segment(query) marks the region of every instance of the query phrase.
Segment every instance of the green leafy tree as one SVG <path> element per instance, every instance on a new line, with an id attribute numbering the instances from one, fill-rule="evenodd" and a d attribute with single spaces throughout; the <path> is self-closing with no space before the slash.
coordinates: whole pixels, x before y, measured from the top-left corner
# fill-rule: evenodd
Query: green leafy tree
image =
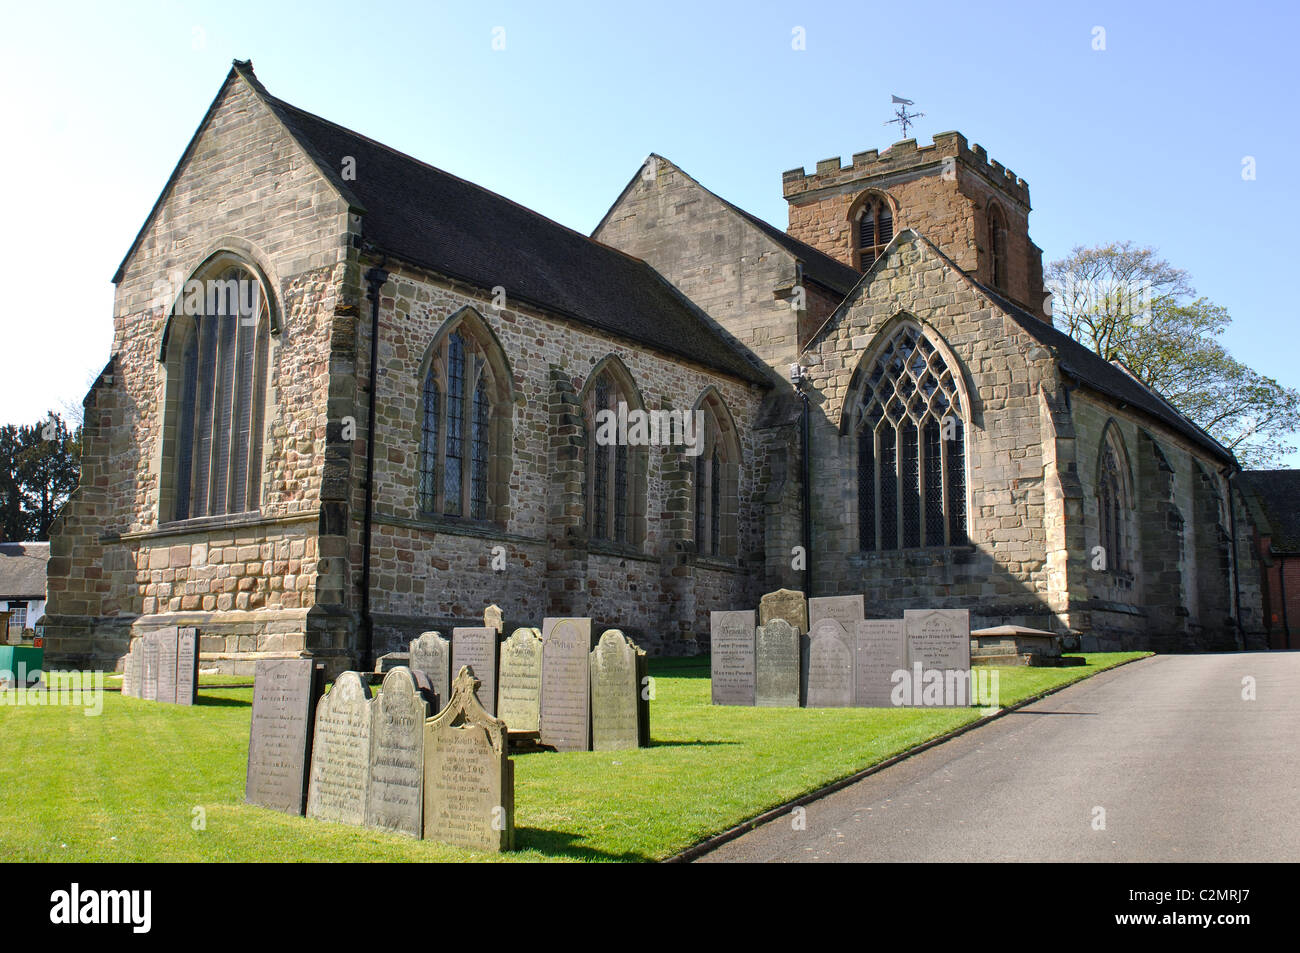
<path id="1" fill-rule="evenodd" d="M 1123 242 L 1089 248 L 1076 246 L 1066 258 L 1051 263 L 1045 277 L 1053 294 L 1052 313 L 1056 326 L 1109 361 L 1121 362 L 1133 375 L 1159 393 L 1188 418 L 1236 454 L 1243 467 L 1267 467 L 1294 449 L 1291 439 L 1300 427 L 1300 394 L 1236 360 L 1218 340 L 1232 321 L 1225 309 L 1195 294 L 1188 274 L 1160 258 L 1155 249 Z"/>
<path id="2" fill-rule="evenodd" d="M 24 528 L 29 539 L 48 540 L 49 529 L 60 508 L 77 485 L 80 473 L 80 431 L 71 433 L 60 415 L 52 412 L 48 419 L 33 426 L 20 428 L 21 450 L 18 457 L 18 474 L 24 514 Z"/>
<path id="3" fill-rule="evenodd" d="M 0 426 L 0 542 L 22 541 L 26 536 L 22 506 L 22 495 L 19 482 L 19 457 L 23 447 L 18 426 L 10 425 Z"/>

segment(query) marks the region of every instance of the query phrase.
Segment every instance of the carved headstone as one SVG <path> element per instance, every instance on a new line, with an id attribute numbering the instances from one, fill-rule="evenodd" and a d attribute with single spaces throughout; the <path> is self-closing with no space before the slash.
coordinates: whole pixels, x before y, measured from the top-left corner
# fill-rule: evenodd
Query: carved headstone
<path id="1" fill-rule="evenodd" d="M 501 645 L 497 716 L 513 731 L 539 731 L 542 670 L 542 636 L 536 628 L 519 628 Z"/>
<path id="2" fill-rule="evenodd" d="M 138 697 L 139 691 L 139 678 L 137 670 L 139 656 L 134 643 L 123 659 L 123 678 L 121 692 L 122 697 Z"/>
<path id="3" fill-rule="evenodd" d="M 192 627 L 178 628 L 176 679 L 176 703 L 184 705 L 194 705 L 197 700 L 198 666 L 199 660 L 198 635 L 197 629 Z"/>
<path id="4" fill-rule="evenodd" d="M 450 698 L 451 672 L 451 653 L 450 644 L 439 632 L 431 631 L 424 633 L 410 643 L 408 667 L 413 670 L 426 672 L 442 705 Z"/>
<path id="5" fill-rule="evenodd" d="M 543 623 L 542 682 L 540 729 L 542 742 L 560 751 L 590 750 L 589 653 L 591 646 L 591 618 L 546 618 Z"/>
<path id="6" fill-rule="evenodd" d="M 788 589 L 780 589 L 774 592 L 763 595 L 760 600 L 759 617 L 759 625 L 765 625 L 775 619 L 783 619 L 799 633 L 806 633 L 808 629 L 808 619 L 806 601 L 802 592 Z"/>
<path id="7" fill-rule="evenodd" d="M 422 836 L 424 758 L 423 754 L 425 722 L 429 715 L 430 702 L 421 690 L 415 674 L 405 667 L 396 667 L 385 675 L 379 696 L 371 702 L 371 718 L 369 777 L 365 814 L 365 825 L 418 837 Z M 421 672 L 418 677 L 428 686 L 427 678 Z"/>
<path id="8" fill-rule="evenodd" d="M 157 700 L 158 694 L 159 645 L 152 633 L 148 633 L 140 638 L 141 646 L 142 662 L 140 680 L 141 691 L 139 697 L 146 700 Z"/>
<path id="9" fill-rule="evenodd" d="M 357 672 L 348 671 L 341 674 L 317 705 L 306 816 L 342 823 L 360 825 L 364 823 L 370 756 L 371 724 L 371 699 L 369 686 Z"/>
<path id="10" fill-rule="evenodd" d="M 909 672 L 915 673 L 915 665 L 920 664 L 923 682 L 927 672 L 936 671 L 945 673 L 945 684 L 951 680 L 946 673 L 963 673 L 967 680 L 965 688 L 969 689 L 970 646 L 969 609 L 937 610 L 904 610 L 904 622 L 907 646 L 907 665 Z M 963 689 L 961 697 L 945 697 L 942 704 L 964 706 L 970 704 L 969 691 Z M 929 705 L 940 704 L 930 696 L 923 703 Z M 922 701 L 913 697 L 912 704 L 918 704 Z"/>
<path id="11" fill-rule="evenodd" d="M 248 803 L 300 815 L 304 812 L 316 706 L 323 687 L 323 667 L 309 659 L 276 659 L 256 661 L 245 798 Z"/>
<path id="12" fill-rule="evenodd" d="M 853 641 L 840 623 L 833 618 L 821 618 L 813 627 L 807 639 L 807 654 L 804 671 L 804 695 L 806 707 L 852 707 L 854 698 L 854 648 Z"/>
<path id="13" fill-rule="evenodd" d="M 507 724 L 487 714 L 474 695 L 480 681 L 466 668 L 460 669 L 454 682 L 451 698 L 440 714 L 425 723 L 424 838 L 459 846 L 495 852 L 514 848 L 514 788 L 513 765 L 507 754 Z"/>
<path id="14" fill-rule="evenodd" d="M 766 707 L 798 707 L 800 699 L 800 641 L 798 631 L 782 618 L 776 618 L 756 629 L 755 656 L 756 705 Z"/>
<path id="15" fill-rule="evenodd" d="M 500 607 L 493 604 L 486 607 L 484 611 L 484 626 L 493 629 L 499 635 L 503 633 L 503 614 Z"/>
<path id="16" fill-rule="evenodd" d="M 151 633 L 149 637 L 157 643 L 157 672 L 156 701 L 176 704 L 177 694 L 178 628 L 169 627 Z"/>
<path id="17" fill-rule="evenodd" d="M 825 597 L 813 597 L 808 600 L 809 633 L 819 620 L 826 618 L 833 619 L 842 625 L 846 633 L 851 635 L 854 631 L 856 623 L 864 618 L 864 595 L 856 595 Z"/>
<path id="18" fill-rule="evenodd" d="M 747 611 L 715 611 L 711 613 L 711 700 L 714 705 L 736 705 L 751 706 L 755 704 L 755 612 Z"/>
<path id="19" fill-rule="evenodd" d="M 865 620 L 857 622 L 855 629 L 855 705 L 861 707 L 893 707 L 892 693 L 895 673 L 906 668 L 903 619 Z"/>
<path id="20" fill-rule="evenodd" d="M 453 629 L 451 650 L 451 669 L 458 672 L 464 667 L 470 667 L 482 684 L 478 694 L 479 701 L 490 715 L 496 715 L 496 690 L 498 666 L 497 657 L 497 631 L 487 627 L 458 627 Z"/>
<path id="21" fill-rule="evenodd" d="M 620 631 L 612 629 L 605 631 L 590 656 L 591 711 L 593 750 L 621 750 L 638 748 L 640 742 L 640 687 L 638 683 L 637 661 L 638 647 Z"/>

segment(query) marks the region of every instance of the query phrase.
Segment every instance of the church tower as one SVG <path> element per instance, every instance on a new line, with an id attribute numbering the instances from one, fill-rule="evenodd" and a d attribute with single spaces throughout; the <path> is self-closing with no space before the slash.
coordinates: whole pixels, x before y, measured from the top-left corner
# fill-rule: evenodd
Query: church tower
<path id="1" fill-rule="evenodd" d="M 936 133 L 933 144 L 919 149 L 914 138 L 896 143 L 880 155 L 876 150 L 855 154 L 847 166 L 838 157 L 818 161 L 814 175 L 797 168 L 783 173 L 783 194 L 789 204 L 789 234 L 858 270 L 866 270 L 898 230 L 909 227 L 925 237 L 975 279 L 991 287 L 1045 321 L 1042 252 L 1029 238 L 1027 220 L 1031 207 L 1027 182 L 989 158 L 981 145 L 970 146 L 959 132 Z"/>

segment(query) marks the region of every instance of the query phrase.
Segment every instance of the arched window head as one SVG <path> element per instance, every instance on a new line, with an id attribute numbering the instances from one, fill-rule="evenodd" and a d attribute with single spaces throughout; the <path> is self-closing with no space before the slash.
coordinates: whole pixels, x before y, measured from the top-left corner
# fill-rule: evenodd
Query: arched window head
<path id="1" fill-rule="evenodd" d="M 467 309 L 452 318 L 439 333 L 426 356 L 421 391 L 420 457 L 417 490 L 419 512 L 427 516 L 442 516 L 503 523 L 505 519 L 512 405 L 508 367 L 497 343 L 475 312 Z"/>
<path id="2" fill-rule="evenodd" d="M 162 353 L 167 376 L 164 430 L 164 468 L 159 509 L 175 520 L 257 511 L 261 504 L 264 425 L 272 326 L 266 289 L 253 269 L 223 254 L 186 282 L 167 325 Z"/>
<path id="3" fill-rule="evenodd" d="M 645 411 L 629 374 L 617 360 L 607 359 L 590 377 L 581 395 L 586 431 L 585 503 L 587 536 L 593 540 L 640 546 L 644 538 L 645 482 L 648 460 L 645 446 L 628 440 L 631 430 L 620 425 L 631 411 Z"/>
<path id="4" fill-rule="evenodd" d="M 697 552 L 702 555 L 730 558 L 738 553 L 738 491 L 740 451 L 734 420 L 716 390 L 710 387 L 697 403 L 696 408 L 701 414 L 700 454 L 695 459 L 695 509 L 694 530 Z"/>
<path id="5" fill-rule="evenodd" d="M 989 276 L 994 287 L 1005 290 L 1007 277 L 1008 239 L 1006 220 L 1001 209 L 995 202 L 988 207 L 988 245 L 990 260 Z"/>
<path id="6" fill-rule="evenodd" d="M 892 331 L 869 365 L 862 369 L 858 397 L 847 421 L 857 439 L 860 547 L 865 551 L 962 545 L 968 541 L 965 466 L 965 415 L 959 382 L 940 349 L 917 325 L 907 322 Z"/>
<path id="7" fill-rule="evenodd" d="M 889 200 L 883 193 L 870 192 L 861 200 L 856 213 L 855 246 L 859 270 L 866 270 L 881 254 L 892 239 L 894 232 L 894 224 L 892 207 Z"/>
<path id="8" fill-rule="evenodd" d="M 1100 449 L 1096 483 L 1099 541 L 1104 559 L 1104 570 L 1113 574 L 1127 572 L 1131 563 L 1129 519 L 1133 507 L 1126 453 L 1114 424 L 1107 427 Z"/>

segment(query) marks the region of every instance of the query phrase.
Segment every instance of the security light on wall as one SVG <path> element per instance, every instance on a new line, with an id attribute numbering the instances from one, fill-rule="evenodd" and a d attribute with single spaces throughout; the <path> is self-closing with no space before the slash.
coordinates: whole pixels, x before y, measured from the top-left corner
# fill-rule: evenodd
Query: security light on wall
<path id="1" fill-rule="evenodd" d="M 806 370 L 797 362 L 789 365 L 789 375 L 791 383 L 798 389 L 806 378 Z"/>

